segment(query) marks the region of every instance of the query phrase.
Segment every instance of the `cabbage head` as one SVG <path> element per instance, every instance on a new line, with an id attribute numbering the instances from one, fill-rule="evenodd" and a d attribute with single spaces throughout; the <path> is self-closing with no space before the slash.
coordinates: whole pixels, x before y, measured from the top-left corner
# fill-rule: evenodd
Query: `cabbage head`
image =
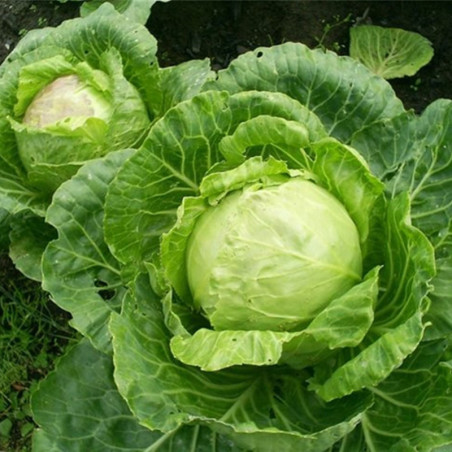
<path id="1" fill-rule="evenodd" d="M 285 331 L 307 324 L 335 298 L 341 296 L 361 280 L 362 260 L 357 228 L 343 206 L 326 190 L 301 177 L 295 177 L 276 185 L 271 184 L 264 186 L 257 184 L 230 193 L 215 206 L 209 206 L 196 222 L 186 248 L 186 258 L 187 278 L 194 305 L 205 313 L 214 329 L 247 330 L 251 329 Z"/>

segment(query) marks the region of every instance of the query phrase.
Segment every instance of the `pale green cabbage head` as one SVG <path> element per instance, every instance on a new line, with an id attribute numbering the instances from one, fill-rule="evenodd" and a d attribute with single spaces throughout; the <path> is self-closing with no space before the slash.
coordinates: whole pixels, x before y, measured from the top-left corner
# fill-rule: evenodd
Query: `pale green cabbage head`
<path id="1" fill-rule="evenodd" d="M 216 206 L 212 206 L 198 219 L 188 243 L 186 255 L 187 277 L 195 305 L 203 309 L 215 329 L 250 330 L 248 329 L 286 331 L 310 321 L 335 298 L 343 294 L 361 279 L 362 259 L 357 228 L 341 203 L 324 189 L 309 181 L 299 178 L 294 178 L 284 183 L 262 188 L 251 187 L 231 193 Z"/>

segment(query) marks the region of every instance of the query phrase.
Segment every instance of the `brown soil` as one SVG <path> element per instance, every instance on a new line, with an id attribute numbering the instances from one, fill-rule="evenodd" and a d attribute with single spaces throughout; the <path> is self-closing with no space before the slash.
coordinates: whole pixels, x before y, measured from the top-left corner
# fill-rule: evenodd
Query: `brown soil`
<path id="1" fill-rule="evenodd" d="M 371 23 L 388 27 L 397 27 L 420 33 L 432 42 L 435 52 L 433 60 L 415 76 L 390 82 L 407 107 L 420 111 L 433 100 L 442 97 L 452 98 L 452 72 L 449 67 L 452 56 L 452 3 L 429 1 L 249 1 L 171 1 L 154 5 L 151 18 L 147 26 L 159 41 L 159 57 L 162 65 L 175 64 L 189 59 L 210 57 L 214 69 L 223 68 L 239 54 L 259 46 L 266 46 L 287 41 L 303 42 L 311 47 L 322 46 L 342 54 L 348 54 L 349 28 L 358 22 Z M 78 15 L 79 2 L 61 3 L 49 0 L 0 0 L 0 62 L 4 59 L 26 30 L 59 24 L 63 20 Z"/>

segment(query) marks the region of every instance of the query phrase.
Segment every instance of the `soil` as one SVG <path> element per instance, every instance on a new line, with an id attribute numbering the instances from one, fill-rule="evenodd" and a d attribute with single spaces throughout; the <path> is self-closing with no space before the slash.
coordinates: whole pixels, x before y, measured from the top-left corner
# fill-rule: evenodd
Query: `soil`
<path id="1" fill-rule="evenodd" d="M 152 14 L 147 26 L 159 42 L 159 56 L 162 66 L 174 64 L 194 58 L 210 58 L 214 69 L 223 68 L 239 54 L 259 46 L 267 46 L 287 41 L 303 42 L 311 47 L 320 46 L 344 54 L 348 53 L 350 27 L 357 23 L 370 23 L 387 27 L 395 27 L 417 32 L 430 40 L 436 53 L 431 62 L 414 76 L 391 81 L 395 90 L 406 106 L 420 112 L 432 101 L 441 97 L 452 98 L 452 73 L 449 66 L 452 56 L 452 3 L 448 1 L 439 2 L 431 1 L 236 1 L 180 1 L 174 0 L 167 3 L 158 2 L 153 6 Z M 0 62 L 4 59 L 24 33 L 30 29 L 57 25 L 63 20 L 78 16 L 79 1 L 60 2 L 53 0 L 0 0 Z"/>
<path id="2" fill-rule="evenodd" d="M 214 69 L 224 67 L 241 52 L 260 46 L 267 46 L 288 41 L 302 42 L 310 47 L 321 46 L 341 54 L 348 54 L 350 27 L 357 23 L 366 23 L 388 27 L 395 27 L 419 33 L 431 41 L 436 55 L 429 64 L 412 77 L 391 81 L 393 87 L 406 106 L 420 112 L 432 101 L 441 97 L 452 98 L 452 73 L 450 69 L 452 54 L 452 2 L 370 1 L 292 1 L 190 2 L 155 3 L 148 26 L 159 42 L 161 64 L 176 63 L 194 57 L 211 57 Z"/>

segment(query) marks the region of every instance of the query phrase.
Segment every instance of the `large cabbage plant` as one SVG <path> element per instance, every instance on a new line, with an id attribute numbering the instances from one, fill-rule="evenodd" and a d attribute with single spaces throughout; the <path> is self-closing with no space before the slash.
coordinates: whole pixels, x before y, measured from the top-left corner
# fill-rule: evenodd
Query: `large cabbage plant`
<path id="1" fill-rule="evenodd" d="M 66 21 L 57 27 L 30 31 L 19 43 L 0 68 L 0 208 L 3 215 L 10 214 L 11 236 L 11 255 L 17 266 L 28 276 L 39 279 L 39 259 L 43 248 L 53 236 L 53 230 L 45 226 L 42 220 L 55 190 L 60 184 L 71 177 L 85 162 L 119 149 L 139 147 L 154 121 L 171 106 L 195 94 L 210 70 L 207 61 L 196 61 L 165 69 L 159 68 L 156 55 L 157 42 L 144 26 L 118 13 L 111 4 L 105 3 L 89 16 Z"/>
<path id="2" fill-rule="evenodd" d="M 33 398 L 33 413 L 40 428 L 35 435 L 35 450 L 238 451 L 432 451 L 452 443 L 452 364 L 449 346 L 451 327 L 452 101 L 436 100 L 420 116 L 405 110 L 388 83 L 354 60 L 291 43 L 244 54 L 204 85 L 202 93 L 169 109 L 154 125 L 139 150 L 120 150 L 88 163 L 56 192 L 45 219 L 58 230 L 58 238 L 49 244 L 43 257 L 43 284 L 58 304 L 73 315 L 73 324 L 86 338 L 59 361 L 57 368 L 41 385 Z"/>

